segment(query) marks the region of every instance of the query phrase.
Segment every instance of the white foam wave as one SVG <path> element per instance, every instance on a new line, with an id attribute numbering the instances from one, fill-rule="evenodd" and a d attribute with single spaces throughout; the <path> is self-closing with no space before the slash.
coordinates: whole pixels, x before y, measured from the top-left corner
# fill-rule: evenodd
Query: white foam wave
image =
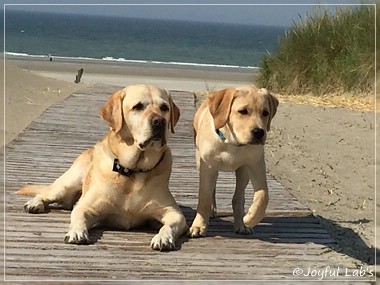
<path id="1" fill-rule="evenodd" d="M 49 56 L 47 55 L 30 55 L 26 53 L 21 53 L 9 52 L 5 52 L 6 55 L 13 56 L 18 56 L 33 57 L 43 58 Z"/>
<path id="2" fill-rule="evenodd" d="M 50 55 L 32 55 L 25 53 L 5 52 L 6 55 L 11 56 L 19 57 L 42 58 L 47 58 L 51 56 L 52 58 L 57 59 L 75 61 L 85 60 L 88 61 L 95 61 L 102 62 L 100 61 L 113 62 L 133 63 L 138 64 L 148 64 L 170 66 L 168 65 L 177 66 L 200 67 L 207 68 L 240 69 L 246 69 L 257 70 L 259 67 L 247 66 L 228 65 L 220 64 L 197 63 L 185 62 L 172 62 L 174 61 L 169 62 L 155 61 L 137 60 L 133 60 L 122 58 L 116 58 L 107 56 L 101 59 L 88 57 L 69 57 Z"/>

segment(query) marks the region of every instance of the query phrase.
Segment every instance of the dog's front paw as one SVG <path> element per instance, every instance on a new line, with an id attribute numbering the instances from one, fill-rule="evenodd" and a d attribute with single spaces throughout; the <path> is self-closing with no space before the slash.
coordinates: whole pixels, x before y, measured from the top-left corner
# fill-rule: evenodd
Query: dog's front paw
<path id="1" fill-rule="evenodd" d="M 206 226 L 196 226 L 192 225 L 189 230 L 188 232 L 188 236 L 192 238 L 197 238 L 206 236 L 207 228 Z"/>
<path id="2" fill-rule="evenodd" d="M 90 242 L 89 234 L 86 228 L 82 230 L 70 230 L 66 235 L 64 239 L 65 243 L 72 244 L 89 244 Z"/>
<path id="3" fill-rule="evenodd" d="M 252 227 L 248 227 L 243 224 L 241 225 L 235 225 L 234 228 L 235 232 L 239 234 L 246 235 L 252 235 L 254 233 L 254 229 Z"/>
<path id="4" fill-rule="evenodd" d="M 40 198 L 36 197 L 27 202 L 24 206 L 24 211 L 28 213 L 35 213 L 33 214 L 40 213 L 44 213 L 45 211 L 45 205 L 44 203 Z"/>
<path id="5" fill-rule="evenodd" d="M 170 251 L 175 249 L 175 244 L 173 236 L 169 234 L 165 234 L 159 233 L 152 238 L 151 244 L 151 248 L 155 250 L 166 251 Z"/>

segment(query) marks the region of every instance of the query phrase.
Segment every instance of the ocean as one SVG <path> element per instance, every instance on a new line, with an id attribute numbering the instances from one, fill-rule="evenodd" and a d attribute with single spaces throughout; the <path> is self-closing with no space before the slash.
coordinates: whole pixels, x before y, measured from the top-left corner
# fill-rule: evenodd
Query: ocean
<path id="1" fill-rule="evenodd" d="M 243 25 L 190 22 L 163 20 L 120 18 L 101 16 L 87 16 L 68 14 L 52 14 L 35 12 L 5 11 L 5 53 L 11 55 L 26 56 L 57 57 L 106 61 L 144 62 L 165 64 L 166 63 L 183 65 L 214 66 L 248 68 L 258 68 L 263 56 L 276 51 L 279 37 L 284 35 L 284 27 L 255 26 Z"/>

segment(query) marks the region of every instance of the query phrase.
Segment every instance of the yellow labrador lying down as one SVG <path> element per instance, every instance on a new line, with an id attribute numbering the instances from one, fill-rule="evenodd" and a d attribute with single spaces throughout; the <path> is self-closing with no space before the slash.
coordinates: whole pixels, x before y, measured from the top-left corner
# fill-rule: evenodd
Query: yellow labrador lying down
<path id="1" fill-rule="evenodd" d="M 186 220 L 171 194 L 168 187 L 171 171 L 172 159 L 170 150 L 167 145 L 168 132 L 169 126 L 172 131 L 179 118 L 179 109 L 173 102 L 168 92 L 152 86 L 142 85 L 133 85 L 114 93 L 100 110 L 100 114 L 110 127 L 109 131 L 102 140 L 93 147 L 85 151 L 76 159 L 71 167 L 51 185 L 27 185 L 16 193 L 23 195 L 36 196 L 24 205 L 25 210 L 30 213 L 42 213 L 50 203 L 58 203 L 71 210 L 78 196 L 80 197 L 71 214 L 71 221 L 70 228 L 64 239 L 66 243 L 85 244 L 90 242 L 88 231 L 96 225 L 103 225 L 127 230 L 140 225 L 149 220 L 156 220 L 163 224 L 158 234 L 154 236 L 151 242 L 151 247 L 156 250 L 173 250 L 175 246 L 175 239 L 188 230 Z"/>
<path id="2" fill-rule="evenodd" d="M 234 228 L 237 233 L 244 234 L 251 234 L 253 226 L 259 223 L 264 216 L 268 201 L 268 190 L 266 178 L 266 170 L 264 156 L 264 146 L 266 138 L 266 133 L 270 128 L 270 123 L 277 110 L 278 100 L 265 89 L 259 89 L 254 86 L 246 86 L 235 88 L 229 88 L 209 94 L 196 113 L 194 121 L 196 152 L 196 160 L 200 178 L 197 214 L 189 230 L 189 236 L 194 237 L 205 236 L 211 214 L 215 208 L 215 187 L 219 171 L 235 171 L 236 177 L 236 187 L 232 202 L 234 217 Z M 250 179 L 255 191 L 252 205 L 247 214 L 244 215 L 245 189 Z"/>

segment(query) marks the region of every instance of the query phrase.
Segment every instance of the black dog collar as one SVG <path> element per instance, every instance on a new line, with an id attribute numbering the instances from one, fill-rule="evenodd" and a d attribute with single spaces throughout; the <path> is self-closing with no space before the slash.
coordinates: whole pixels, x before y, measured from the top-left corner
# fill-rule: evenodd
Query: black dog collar
<path id="1" fill-rule="evenodd" d="M 118 173 L 124 176 L 129 177 L 136 173 L 146 173 L 153 170 L 154 169 L 163 161 L 165 154 L 165 152 L 164 152 L 161 157 L 160 159 L 154 167 L 150 169 L 145 170 L 143 169 L 133 169 L 125 167 L 122 166 L 117 158 L 114 159 L 113 169 L 111 169 L 115 172 L 119 172 Z"/>

